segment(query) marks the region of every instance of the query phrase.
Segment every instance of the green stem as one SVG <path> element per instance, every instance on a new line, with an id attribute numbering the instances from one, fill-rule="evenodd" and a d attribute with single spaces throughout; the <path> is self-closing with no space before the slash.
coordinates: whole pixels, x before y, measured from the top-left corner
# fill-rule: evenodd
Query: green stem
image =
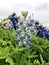
<path id="1" fill-rule="evenodd" d="M 30 65 L 30 57 L 29 59 L 29 65 Z"/>

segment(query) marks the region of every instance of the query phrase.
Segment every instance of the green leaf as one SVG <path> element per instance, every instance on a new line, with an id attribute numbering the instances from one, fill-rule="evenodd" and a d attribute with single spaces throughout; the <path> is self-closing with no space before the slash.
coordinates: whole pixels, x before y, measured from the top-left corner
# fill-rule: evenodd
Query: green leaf
<path id="1" fill-rule="evenodd" d="M 43 65 L 43 61 L 44 61 L 41 54 L 40 55 L 40 59 Z"/>
<path id="2" fill-rule="evenodd" d="M 7 62 L 11 65 L 15 64 L 14 63 L 11 57 L 7 57 L 6 59 L 6 63 Z"/>
<path id="3" fill-rule="evenodd" d="M 9 52 L 9 47 L 4 48 L 0 47 L 0 59 L 4 59 L 8 56 Z"/>

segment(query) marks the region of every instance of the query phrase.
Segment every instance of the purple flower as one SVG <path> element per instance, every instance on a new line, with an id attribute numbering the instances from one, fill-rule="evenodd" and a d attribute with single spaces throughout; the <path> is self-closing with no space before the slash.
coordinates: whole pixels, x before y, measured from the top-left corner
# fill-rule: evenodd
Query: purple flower
<path id="1" fill-rule="evenodd" d="M 40 29 L 37 33 L 37 36 L 42 37 L 43 37 L 43 33 Z"/>
<path id="2" fill-rule="evenodd" d="M 49 40 L 49 30 L 48 30 L 44 27 L 38 25 L 37 24 L 36 29 L 38 32 L 37 31 L 37 36 L 45 38 Z"/>
<path id="3" fill-rule="evenodd" d="M 13 27 L 16 31 L 16 25 L 18 22 L 18 18 L 15 18 L 15 15 L 17 14 L 13 13 L 10 18 L 11 21 L 13 25 Z"/>

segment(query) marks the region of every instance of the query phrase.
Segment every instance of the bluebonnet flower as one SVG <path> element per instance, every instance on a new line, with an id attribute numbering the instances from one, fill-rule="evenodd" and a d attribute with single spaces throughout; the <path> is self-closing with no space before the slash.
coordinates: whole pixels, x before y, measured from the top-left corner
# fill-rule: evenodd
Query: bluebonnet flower
<path id="1" fill-rule="evenodd" d="M 16 31 L 16 33 L 18 33 L 19 40 L 20 39 L 22 40 L 19 41 L 19 45 L 22 46 L 26 46 L 26 47 L 30 45 L 31 45 L 32 41 L 33 42 L 31 37 L 32 35 L 30 29 L 31 26 L 28 26 L 27 28 L 27 23 L 24 23 L 24 20 L 22 24 L 22 21 L 20 25 L 19 23 L 19 27 Z M 21 32 L 19 30 L 20 28 Z M 19 32 L 17 32 L 17 31 L 18 31 Z"/>
<path id="2" fill-rule="evenodd" d="M 41 28 L 37 25 L 35 25 L 36 29 L 39 30 Z"/>
<path id="3" fill-rule="evenodd" d="M 49 31 L 44 27 L 38 25 L 34 25 L 36 26 L 36 30 L 38 30 L 37 35 L 37 36 L 45 38 L 49 40 Z"/>
<path id="4" fill-rule="evenodd" d="M 20 46 L 29 47 L 30 47 L 31 44 L 32 46 L 33 39 L 32 38 L 32 34 L 34 31 L 34 26 L 35 28 L 34 21 L 35 20 L 30 19 L 32 20 L 27 20 L 21 19 L 23 20 L 19 19 L 19 22 L 16 24 L 19 25 L 18 29 L 16 30 L 16 34 L 18 34 L 18 37 L 16 37 L 20 39 L 19 44 Z M 19 32 L 20 29 L 21 32 Z M 18 31 L 18 32 L 17 33 L 17 31 Z"/>
<path id="5" fill-rule="evenodd" d="M 49 41 L 49 32 L 45 32 L 45 39 L 46 37 Z"/>
<path id="6" fill-rule="evenodd" d="M 42 37 L 43 37 L 43 33 L 40 29 L 37 33 L 37 36 Z"/>
<path id="7" fill-rule="evenodd" d="M 15 18 L 15 15 L 17 14 L 13 13 L 10 18 L 11 21 L 13 25 L 13 27 L 16 31 L 16 25 L 18 22 L 18 18 Z"/>

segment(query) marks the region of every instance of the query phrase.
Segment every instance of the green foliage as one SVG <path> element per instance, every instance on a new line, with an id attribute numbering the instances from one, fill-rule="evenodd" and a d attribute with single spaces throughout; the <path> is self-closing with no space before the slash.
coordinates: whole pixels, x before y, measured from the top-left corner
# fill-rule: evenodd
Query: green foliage
<path id="1" fill-rule="evenodd" d="M 15 30 L 4 30 L 4 29 L 0 27 L 0 65 L 49 65 L 49 41 L 46 39 L 41 38 L 37 37 L 34 35 L 33 38 L 34 41 L 32 42 L 32 46 L 29 47 L 31 48 L 27 48 L 21 47 L 17 44 L 16 45 L 15 40 L 17 37 L 15 35 Z"/>

